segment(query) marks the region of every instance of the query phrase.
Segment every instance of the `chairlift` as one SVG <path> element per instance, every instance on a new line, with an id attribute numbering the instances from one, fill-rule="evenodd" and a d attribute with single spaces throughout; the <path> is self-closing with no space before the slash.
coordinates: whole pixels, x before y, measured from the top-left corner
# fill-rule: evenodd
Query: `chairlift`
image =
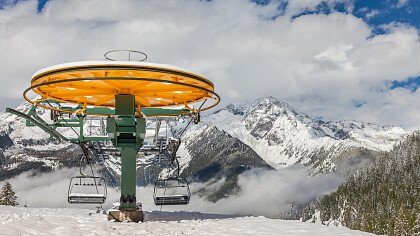
<path id="1" fill-rule="evenodd" d="M 106 181 L 103 177 L 95 176 L 93 172 L 92 163 L 92 159 L 90 161 L 88 148 L 87 148 L 85 143 L 80 143 L 83 153 L 82 160 L 81 158 L 80 163 L 79 170 L 81 175 L 71 178 L 69 185 L 68 192 L 68 202 L 71 204 L 101 204 L 105 203 L 107 195 Z M 84 160 L 89 164 L 91 169 L 92 175 L 87 175 L 82 172 L 82 164 Z"/>
<path id="2" fill-rule="evenodd" d="M 155 205 L 185 205 L 189 203 L 191 195 L 188 183 L 189 182 L 183 181 L 179 178 L 175 177 L 169 177 L 171 178 L 161 179 L 155 182 L 154 192 L 153 196 Z"/>
<path id="3" fill-rule="evenodd" d="M 155 180 L 155 183 L 153 196 L 155 205 L 185 205 L 189 203 L 191 197 L 191 193 L 189 187 L 188 182 L 183 180 L 179 177 L 180 169 L 179 162 L 176 155 L 181 143 L 180 137 L 176 138 L 172 137 L 168 137 L 168 120 L 166 120 L 166 134 L 165 138 L 160 138 L 158 135 L 161 124 L 159 120 L 157 120 L 157 125 L 156 127 L 154 140 L 159 151 L 157 155 L 159 162 L 163 160 L 173 164 L 176 163 L 176 175 L 168 178 Z M 181 135 L 185 130 L 189 124 L 184 129 Z M 166 141 L 165 145 L 162 144 Z"/>
<path id="4" fill-rule="evenodd" d="M 73 203 L 88 204 L 101 204 L 105 203 L 107 195 L 106 183 L 104 177 L 92 176 L 76 176 L 71 179 L 68 190 L 68 202 L 72 204 Z"/>
<path id="5" fill-rule="evenodd" d="M 179 162 L 176 157 L 176 153 L 174 153 L 174 157 L 171 161 L 176 163 L 176 176 L 168 177 L 170 178 L 160 179 L 156 180 L 155 183 L 153 196 L 155 205 L 184 205 L 188 204 L 190 200 L 191 194 L 189 187 L 188 182 L 183 180 L 179 178 L 180 169 Z"/>

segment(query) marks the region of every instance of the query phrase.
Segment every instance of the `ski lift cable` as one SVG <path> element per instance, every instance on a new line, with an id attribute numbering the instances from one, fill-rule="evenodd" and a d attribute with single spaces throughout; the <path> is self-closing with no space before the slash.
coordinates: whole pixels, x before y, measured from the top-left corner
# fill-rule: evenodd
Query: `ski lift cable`
<path id="1" fill-rule="evenodd" d="M 179 178 L 180 169 L 179 165 L 179 161 L 177 159 L 175 154 L 172 159 L 172 164 L 174 160 L 176 161 L 177 165 L 177 178 Z M 194 119 L 194 118 L 193 116 L 186 126 L 182 131 L 178 138 L 179 139 L 180 139 L 186 130 Z M 207 100 L 206 98 L 200 106 L 198 110 L 200 110 L 206 102 Z"/>
<path id="2" fill-rule="evenodd" d="M 177 158 L 175 158 L 175 159 L 177 166 L 177 176 L 176 174 L 177 178 L 179 178 L 180 171 L 180 167 L 179 162 Z"/>
<path id="3" fill-rule="evenodd" d="M 79 174 L 80 172 L 81 176 L 85 176 L 85 175 L 82 171 L 82 164 L 84 159 L 85 159 L 83 155 L 82 156 L 79 162 Z"/>
<path id="4" fill-rule="evenodd" d="M 165 133 L 166 131 L 166 137 L 168 137 L 168 118 L 165 118 L 165 122 L 166 128 Z"/>
<path id="5" fill-rule="evenodd" d="M 87 176 L 83 173 L 82 169 L 82 166 L 84 161 L 91 166 L 91 161 L 89 159 L 87 151 L 88 153 L 88 151 L 84 145 L 84 144 L 81 140 L 79 143 L 80 148 L 81 146 L 82 152 L 82 156 L 80 161 L 79 170 L 79 171 L 82 176 Z"/>
<path id="6" fill-rule="evenodd" d="M 179 136 L 180 139 L 181 137 L 186 130 L 193 120 L 194 119 L 193 116 L 186 126 L 182 131 L 180 135 Z M 202 108 L 205 103 L 206 103 L 207 99 L 205 99 L 198 109 L 199 110 Z"/>
<path id="7" fill-rule="evenodd" d="M 162 195 L 166 195 L 167 185 L 165 181 L 165 185 L 164 194 Z M 163 207 L 163 205 L 161 205 L 160 210 L 161 211 Z"/>
<path id="8" fill-rule="evenodd" d="M 99 193 L 98 186 L 95 178 L 93 179 L 94 181 L 95 188 L 97 193 Z M 92 176 L 95 176 L 94 173 L 91 161 L 89 164 L 91 170 Z"/>
<path id="9" fill-rule="evenodd" d="M 85 145 L 84 142 L 79 142 L 79 144 L 82 149 L 83 155 L 82 155 L 86 161 L 89 165 L 91 170 L 92 176 L 95 176 L 93 169 L 92 162 L 94 161 L 90 160 L 88 159 L 90 159 L 88 155 L 89 154 L 88 151 L 84 145 Z M 99 193 L 98 186 L 95 178 L 93 179 L 94 183 L 97 193 Z M 83 176 L 87 176 L 82 173 L 81 168 L 82 162 L 80 165 L 80 172 L 82 175 Z"/>

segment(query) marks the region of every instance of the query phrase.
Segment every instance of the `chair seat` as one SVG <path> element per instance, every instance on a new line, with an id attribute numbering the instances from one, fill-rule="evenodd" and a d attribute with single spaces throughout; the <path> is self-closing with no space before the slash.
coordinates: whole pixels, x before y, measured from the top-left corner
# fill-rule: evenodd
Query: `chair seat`
<path id="1" fill-rule="evenodd" d="M 155 199 L 155 205 L 185 205 L 189 203 L 190 197 L 187 195 L 170 195 L 166 196 L 156 196 Z"/>
<path id="2" fill-rule="evenodd" d="M 102 204 L 106 201 L 106 197 L 102 194 L 87 194 L 77 193 L 73 193 L 68 196 L 68 202 L 71 203 L 77 203 L 96 204 Z"/>

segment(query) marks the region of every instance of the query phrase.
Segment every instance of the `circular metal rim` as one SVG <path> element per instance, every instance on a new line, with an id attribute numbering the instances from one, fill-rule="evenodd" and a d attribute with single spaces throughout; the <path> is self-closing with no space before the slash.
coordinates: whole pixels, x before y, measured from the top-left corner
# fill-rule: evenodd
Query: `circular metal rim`
<path id="1" fill-rule="evenodd" d="M 70 82 L 86 80 L 98 80 L 96 81 L 105 80 L 124 80 L 145 81 L 149 81 L 154 82 L 165 83 L 178 84 L 178 85 L 190 87 L 202 90 L 215 96 L 216 97 L 204 97 L 196 101 L 190 101 L 193 102 L 199 102 L 205 99 L 211 98 L 215 100 L 215 103 L 209 106 L 202 108 L 198 110 L 194 110 L 194 112 L 200 112 L 211 109 L 219 104 L 221 99 L 219 95 L 213 91 L 197 86 L 189 84 L 167 80 L 154 79 L 148 78 L 121 78 L 117 77 L 115 78 L 111 77 L 103 78 L 88 77 L 84 78 L 80 78 L 70 79 L 55 81 L 46 82 L 31 86 L 23 91 L 23 97 L 30 103 L 34 105 L 39 106 L 44 108 L 68 113 L 73 113 L 70 111 L 56 108 L 38 103 L 36 102 L 44 99 L 34 101 L 28 98 L 27 93 L 39 87 L 47 85 L 63 83 Z M 61 99 L 53 98 L 54 99 L 62 102 L 80 105 L 84 105 L 84 104 L 77 103 Z M 176 106 L 177 104 L 165 106 L 158 106 L 154 108 L 168 107 L 172 106 Z M 84 113 L 91 115 L 107 115 L 105 114 Z M 113 106 L 98 106 L 101 107 L 109 107 L 114 108 Z M 186 107 L 187 110 L 192 108 Z M 95 105 L 89 104 L 85 104 L 90 105 L 94 106 Z"/>
<path id="2" fill-rule="evenodd" d="M 147 54 L 143 52 L 134 50 L 120 49 L 116 49 L 118 50 L 114 50 L 108 51 L 104 54 L 104 58 L 109 61 L 118 61 L 120 60 L 115 60 L 110 57 L 109 58 L 109 54 L 111 54 L 117 52 L 132 52 L 140 54 L 144 56 L 144 58 L 140 60 L 134 60 L 137 62 L 146 62 L 148 58 Z M 129 61 L 131 61 L 130 59 Z"/>
<path id="3" fill-rule="evenodd" d="M 72 67 L 54 69 L 49 71 L 46 71 L 36 75 L 31 79 L 31 83 L 32 83 L 44 76 L 47 76 L 55 73 L 62 72 L 82 71 L 87 69 L 92 70 L 102 70 L 106 69 L 121 70 L 133 70 L 144 71 L 161 72 L 176 75 L 187 77 L 203 82 L 214 88 L 214 84 L 209 80 L 201 76 L 188 72 L 181 71 L 174 69 L 164 68 L 151 66 L 137 65 L 122 65 L 105 64 L 103 65 L 90 65 L 70 66 Z"/>

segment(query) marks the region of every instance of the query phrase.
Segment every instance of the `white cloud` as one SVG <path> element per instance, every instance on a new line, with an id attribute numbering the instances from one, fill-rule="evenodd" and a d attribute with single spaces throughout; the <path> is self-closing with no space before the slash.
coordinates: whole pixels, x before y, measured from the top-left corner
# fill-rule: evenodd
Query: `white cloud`
<path id="1" fill-rule="evenodd" d="M 393 80 L 401 80 L 420 75 L 420 47 L 418 31 L 412 27 L 395 23 L 385 27 L 387 32 L 382 35 L 372 35 L 370 27 L 362 20 L 350 14 L 335 12 L 328 15 L 321 14 L 303 15 L 292 20 L 290 16 L 316 7 L 321 1 L 290 0 L 285 13 L 272 20 L 278 13 L 277 8 L 279 1 L 274 1 L 266 6 L 259 6 L 247 0 L 215 1 L 173 0 L 167 1 L 101 1 L 97 0 L 77 1 L 52 0 L 48 2 L 41 13 L 37 13 L 37 1 L 22 1 L 14 7 L 0 11 L 0 72 L 1 78 L 0 99 L 21 99 L 21 93 L 29 84 L 31 74 L 39 68 L 68 61 L 100 59 L 105 51 L 113 49 L 135 49 L 147 52 L 151 61 L 176 65 L 192 69 L 200 72 L 215 82 L 217 92 L 221 94 L 224 104 L 237 100 L 249 100 L 268 95 L 273 95 L 290 102 L 298 108 L 312 115 L 322 116 L 328 119 L 342 119 L 349 118 L 382 123 L 401 124 L 412 127 L 420 123 L 420 119 L 412 108 L 420 105 L 414 93 L 402 93 L 400 99 L 392 102 L 411 118 L 394 116 L 394 111 L 382 106 L 374 106 L 389 97 L 395 91 L 387 91 L 386 84 Z M 374 112 L 366 113 L 352 105 L 353 100 L 364 100 Z M 328 0 L 326 4 L 346 3 L 351 11 L 352 1 Z M 384 93 L 374 93 L 372 89 L 379 87 L 385 89 Z M 402 101 L 411 101 L 407 106 Z M 383 114 L 378 117 L 371 114 Z"/>
<path id="2" fill-rule="evenodd" d="M 338 4 L 343 4 L 346 8 L 347 12 L 351 13 L 354 9 L 354 0 L 310 0 L 312 1 L 304 0 L 287 0 L 289 1 L 284 1 L 288 3 L 286 13 L 289 16 L 293 16 L 298 15 L 303 12 L 310 11 L 314 11 L 321 5 L 319 4 L 324 4 L 328 6 L 330 9 L 334 9 Z"/>
<path id="3" fill-rule="evenodd" d="M 12 185 L 12 187 L 16 194 L 20 207 L 25 205 L 32 207 L 62 207 L 67 201 L 67 195 L 68 185 L 71 177 L 78 174 L 78 170 L 74 169 L 64 169 L 61 171 L 55 171 L 48 174 L 32 176 L 34 175 L 28 172 L 17 176 L 9 180 L 8 180 Z M 0 182 L 1 186 L 3 186 L 4 182 Z"/>
<path id="4" fill-rule="evenodd" d="M 219 201 L 214 204 L 206 203 L 200 203 L 200 205 L 192 205 L 193 207 L 205 212 L 230 214 L 276 216 L 289 210 L 292 204 L 295 206 L 304 206 L 315 198 L 318 198 L 335 189 L 341 183 L 342 179 L 334 175 L 321 175 L 309 177 L 309 172 L 304 168 L 292 168 L 275 171 L 260 170 L 256 169 L 246 172 L 238 177 L 239 185 L 242 189 L 239 194 Z"/>
<path id="5" fill-rule="evenodd" d="M 398 8 L 405 6 L 408 4 L 409 0 L 398 0 L 397 7 Z"/>
<path id="6" fill-rule="evenodd" d="M 238 179 L 238 183 L 242 190 L 238 195 L 232 196 L 214 203 L 208 201 L 196 195 L 193 195 L 189 204 L 185 206 L 164 206 L 161 210 L 168 211 L 197 211 L 207 213 L 276 216 L 289 210 L 292 203 L 295 206 L 305 206 L 308 202 L 325 194 L 335 189 L 342 181 L 342 179 L 332 174 L 309 177 L 309 172 L 304 168 L 291 168 L 278 171 L 270 171 L 259 169 L 251 170 L 240 175 Z M 61 169 L 50 173 L 40 174 L 33 176 L 28 173 L 24 173 L 9 180 L 19 199 L 17 199 L 21 206 L 26 204 L 30 207 L 84 208 L 95 209 L 95 205 L 88 204 L 88 205 L 75 204 L 71 205 L 67 203 L 67 195 L 68 185 L 71 177 L 78 175 L 78 169 Z M 153 186 L 137 187 L 137 200 L 143 204 L 143 210 L 149 211 L 160 210 L 161 206 L 155 206 L 153 200 Z M 213 182 L 203 183 L 193 183 L 190 187 L 193 193 L 205 186 L 207 192 L 213 191 L 223 184 L 224 178 L 214 183 Z M 118 202 L 120 194 L 118 189 L 114 188 L 108 188 L 108 193 L 107 200 L 103 207 L 107 209 L 111 208 L 113 202 Z M 1 187 L 5 182 L 0 182 Z"/>
<path id="7" fill-rule="evenodd" d="M 371 18 L 375 17 L 381 13 L 379 10 L 375 9 L 372 10 L 366 13 L 366 15 L 365 15 L 367 19 L 371 19 Z"/>

